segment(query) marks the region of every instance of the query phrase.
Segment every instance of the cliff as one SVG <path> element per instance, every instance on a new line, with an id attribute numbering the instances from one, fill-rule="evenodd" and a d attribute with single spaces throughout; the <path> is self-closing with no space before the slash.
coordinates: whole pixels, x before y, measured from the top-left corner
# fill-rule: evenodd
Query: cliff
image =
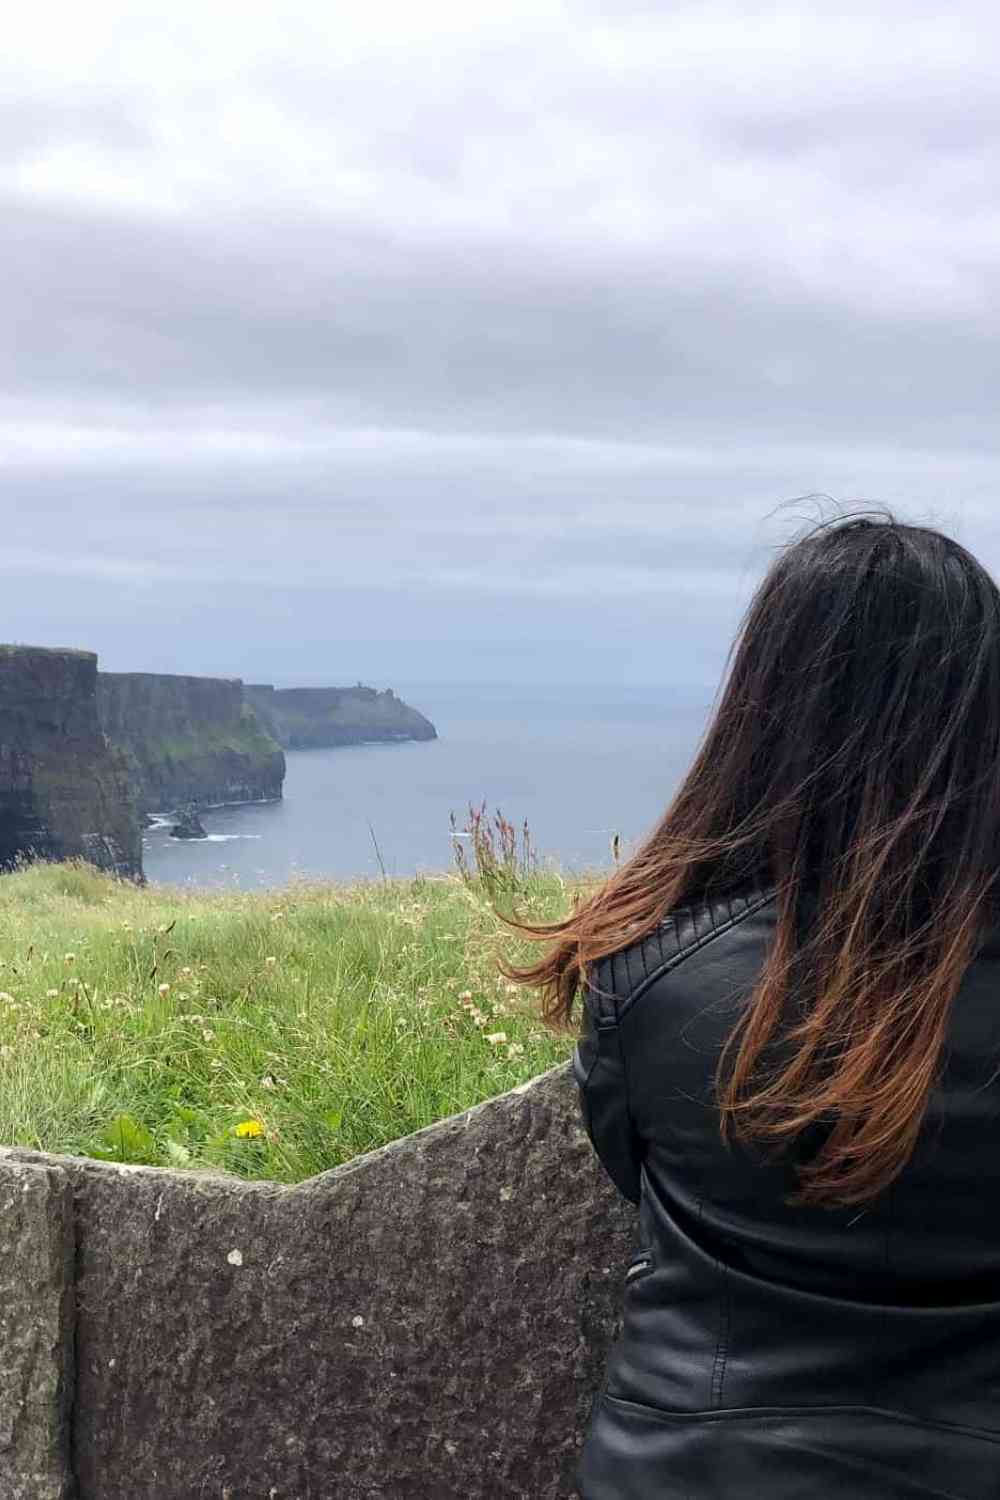
<path id="1" fill-rule="evenodd" d="M 166 812 L 186 803 L 204 806 L 230 802 L 280 799 L 285 771 L 284 752 L 261 723 L 245 699 L 241 680 L 163 674 L 102 672 L 97 675 L 97 698 L 101 723 L 110 740 L 125 751 L 142 812 Z"/>
<path id="2" fill-rule="evenodd" d="M 436 739 L 435 726 L 423 715 L 397 697 L 390 687 L 382 692 L 368 686 L 277 689 L 271 685 L 248 684 L 245 689 L 247 698 L 271 733 L 287 748 L 317 748 L 373 742 Z"/>
<path id="3" fill-rule="evenodd" d="M 142 878 L 141 829 L 124 756 L 108 744 L 100 726 L 97 703 L 97 655 L 84 651 L 4 645 L 0 647 L 0 868 L 8 868 L 21 854 L 56 860 L 81 856 L 101 868 L 131 878 Z"/>

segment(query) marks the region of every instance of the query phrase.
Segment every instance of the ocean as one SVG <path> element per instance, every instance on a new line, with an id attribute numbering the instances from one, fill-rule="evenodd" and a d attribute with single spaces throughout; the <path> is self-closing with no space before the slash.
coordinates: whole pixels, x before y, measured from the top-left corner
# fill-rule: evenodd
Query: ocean
<path id="1" fill-rule="evenodd" d="M 381 861 L 390 877 L 455 868 L 450 812 L 462 830 L 470 806 L 485 803 L 489 820 L 499 811 L 519 830 L 526 819 L 541 868 L 552 862 L 565 871 L 614 868 L 610 842 L 617 831 L 624 857 L 657 822 L 686 771 L 705 726 L 715 687 L 631 685 L 525 687 L 465 684 L 445 685 L 393 684 L 399 696 L 432 719 L 439 739 L 287 752 L 287 774 L 281 802 L 218 806 L 201 814 L 208 840 L 175 841 L 165 823 L 146 831 L 143 863 L 149 881 L 203 887 L 234 885 L 244 889 L 279 886 L 296 877 L 379 878 Z"/>

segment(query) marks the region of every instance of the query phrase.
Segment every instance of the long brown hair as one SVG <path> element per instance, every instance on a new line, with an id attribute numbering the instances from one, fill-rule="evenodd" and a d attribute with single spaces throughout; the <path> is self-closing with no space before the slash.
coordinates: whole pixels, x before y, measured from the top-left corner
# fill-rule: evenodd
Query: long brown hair
<path id="1" fill-rule="evenodd" d="M 829 1126 L 822 1148 L 799 1169 L 794 1203 L 854 1204 L 874 1197 L 897 1176 L 912 1153 L 940 1063 L 952 1001 L 994 910 L 1000 855 L 1000 593 L 987 572 L 960 544 L 931 528 L 900 523 L 886 510 L 822 521 L 780 550 L 749 604 L 728 657 L 718 698 L 690 769 L 664 815 L 634 854 L 563 920 L 544 925 L 506 916 L 519 933 L 552 943 L 546 955 L 526 968 L 499 963 L 503 974 L 540 990 L 543 1018 L 555 1029 L 570 1026 L 574 1000 L 595 960 L 645 936 L 682 902 L 762 880 L 776 887 L 776 931 L 765 966 L 720 1057 L 715 1080 L 721 1135 L 785 1143 L 811 1125 Z"/>

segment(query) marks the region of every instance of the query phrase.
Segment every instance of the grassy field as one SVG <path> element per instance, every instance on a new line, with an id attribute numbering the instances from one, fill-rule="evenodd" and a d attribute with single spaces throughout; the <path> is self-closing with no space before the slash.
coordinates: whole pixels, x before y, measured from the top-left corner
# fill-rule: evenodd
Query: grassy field
<path id="1" fill-rule="evenodd" d="M 0 877 L 0 1143 L 151 1164 L 230 1171 L 245 1177 L 296 1182 L 520 1083 L 570 1055 L 572 1037 L 554 1037 L 537 1020 L 533 995 L 497 974 L 496 953 L 515 965 L 540 951 L 499 923 L 481 882 L 455 874 L 352 884 L 302 883 L 263 892 L 194 893 L 166 887 L 135 888 L 79 864 L 37 865 Z M 546 921 L 569 913 L 575 882 L 549 871 L 523 878 L 517 912 Z"/>

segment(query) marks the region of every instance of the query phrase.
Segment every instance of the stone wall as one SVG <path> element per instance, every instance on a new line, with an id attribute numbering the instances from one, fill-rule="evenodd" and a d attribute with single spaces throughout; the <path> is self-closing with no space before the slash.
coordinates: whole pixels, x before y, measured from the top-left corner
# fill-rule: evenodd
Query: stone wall
<path id="1" fill-rule="evenodd" d="M 581 1434 L 618 1318 L 624 1265 L 634 1240 L 635 1213 L 607 1184 L 579 1122 L 576 1087 L 561 1066 L 532 1083 L 296 1187 L 10 1151 L 0 1152 L 0 1200 L 18 1204 L 17 1214 L 0 1213 L 0 1486 L 7 1500 L 570 1500 Z"/>
<path id="2" fill-rule="evenodd" d="M 99 723 L 96 698 L 97 656 L 85 651 L 0 645 L 0 868 L 8 867 L 20 854 L 55 859 L 83 857 L 100 867 L 128 877 L 141 877 L 141 831 L 123 755 L 109 746 Z"/>
<path id="3" fill-rule="evenodd" d="M 437 738 L 435 726 L 421 713 L 397 697 L 390 687 L 382 691 L 359 684 L 355 687 L 291 688 L 280 689 L 264 684 L 247 684 L 246 691 L 248 700 L 274 736 L 287 748 L 319 748 L 364 743 L 406 740 L 428 740 Z"/>
<path id="4" fill-rule="evenodd" d="M 142 812 L 170 812 L 189 802 L 198 806 L 281 798 L 285 769 L 284 752 L 259 721 L 245 698 L 241 680 L 165 674 L 100 672 L 97 685 L 100 720 L 110 740 L 125 751 Z"/>

